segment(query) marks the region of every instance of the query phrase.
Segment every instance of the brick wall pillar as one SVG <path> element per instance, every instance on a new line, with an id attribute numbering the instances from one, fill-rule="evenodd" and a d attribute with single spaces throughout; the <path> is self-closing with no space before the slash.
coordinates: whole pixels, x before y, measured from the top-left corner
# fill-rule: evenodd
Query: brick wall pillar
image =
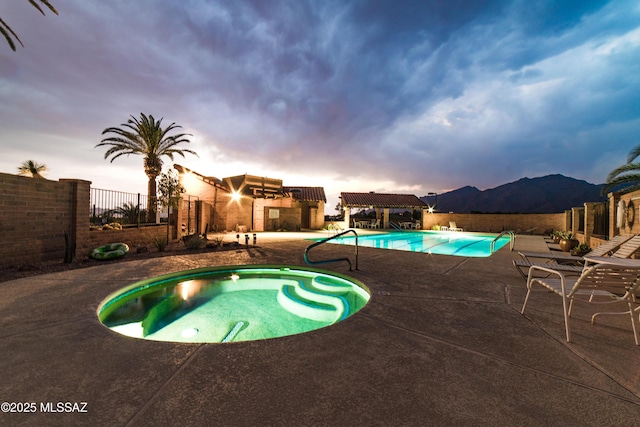
<path id="1" fill-rule="evenodd" d="M 69 184 L 71 196 L 71 208 L 70 212 L 71 218 L 71 224 L 70 229 L 66 231 L 68 234 L 73 257 L 76 257 L 78 253 L 86 253 L 91 249 L 89 236 L 90 228 L 90 190 L 91 182 L 89 181 L 74 179 L 61 179 L 58 181 Z"/>

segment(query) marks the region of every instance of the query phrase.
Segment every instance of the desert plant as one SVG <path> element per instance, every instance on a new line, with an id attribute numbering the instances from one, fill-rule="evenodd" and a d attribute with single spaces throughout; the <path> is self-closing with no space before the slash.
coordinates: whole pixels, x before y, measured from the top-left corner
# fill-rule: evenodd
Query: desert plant
<path id="1" fill-rule="evenodd" d="M 568 231 L 561 231 L 563 232 L 559 232 L 560 238 L 563 239 L 571 240 L 574 237 L 572 232 Z"/>
<path id="2" fill-rule="evenodd" d="M 170 136 L 167 134 L 182 127 L 172 123 L 165 128 L 161 127 L 163 118 L 157 121 L 152 115 L 147 116 L 141 112 L 140 119 L 131 116 L 127 123 L 121 124 L 122 128 L 114 127 L 106 128 L 102 133 L 103 135 L 111 133 L 116 135 L 105 138 L 94 147 L 105 146 L 110 146 L 104 156 L 105 160 L 111 156 L 111 162 L 123 155 L 138 154 L 144 156 L 144 164 L 145 172 L 148 177 L 148 193 L 147 222 L 155 221 L 156 209 L 155 201 L 157 192 L 156 179 L 160 175 L 163 163 L 160 157 L 165 156 L 172 160 L 175 153 L 185 158 L 185 153 L 197 155 L 193 150 L 175 148 L 178 144 L 191 142 L 186 137 L 191 135 L 184 133 Z"/>
<path id="3" fill-rule="evenodd" d="M 163 237 L 154 236 L 153 239 L 154 246 L 156 247 L 159 252 L 163 252 L 166 248 L 168 245 L 168 239 L 167 239 Z"/>
<path id="4" fill-rule="evenodd" d="M 27 160 L 22 163 L 18 168 L 18 175 L 31 177 L 38 179 L 44 179 L 43 173 L 47 171 L 46 165 L 37 162 L 32 160 Z"/>
<path id="5" fill-rule="evenodd" d="M 204 248 L 203 247 L 206 245 L 206 241 L 199 236 L 197 235 L 190 235 L 183 238 L 183 241 L 187 249 L 191 249 L 191 250 Z"/>
<path id="6" fill-rule="evenodd" d="M 158 189 L 159 194 L 158 197 L 158 201 L 161 206 L 168 208 L 168 214 L 170 215 L 172 207 L 174 209 L 178 207 L 181 199 L 181 194 L 186 191 L 179 181 L 173 169 L 161 175 L 160 181 Z M 167 219 L 167 240 L 169 240 L 170 222 L 169 216 Z"/>
<path id="7" fill-rule="evenodd" d="M 221 247 L 223 246 L 224 238 L 224 233 L 217 233 L 213 239 L 212 239 L 214 244 L 219 247 Z"/>
<path id="8" fill-rule="evenodd" d="M 575 251 L 578 252 L 589 252 L 592 250 L 590 246 L 586 243 L 581 243 L 572 249 Z"/>
<path id="9" fill-rule="evenodd" d="M 114 212 L 120 215 L 126 224 L 137 224 L 140 218 L 145 216 L 145 210 L 141 210 L 139 206 L 133 203 L 125 202 L 122 206 L 115 209 Z"/>

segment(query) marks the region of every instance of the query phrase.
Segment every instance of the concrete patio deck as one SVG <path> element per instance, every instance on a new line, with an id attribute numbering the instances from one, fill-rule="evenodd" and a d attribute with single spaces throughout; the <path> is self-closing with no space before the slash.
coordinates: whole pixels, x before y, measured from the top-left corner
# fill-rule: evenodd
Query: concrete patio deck
<path id="1" fill-rule="evenodd" d="M 560 297 L 540 290 L 532 295 L 526 316 L 520 315 L 526 284 L 510 262 L 518 255 L 504 248 L 489 258 L 464 258 L 366 248 L 360 248 L 359 271 L 349 272 L 345 264 L 327 264 L 319 267 L 356 277 L 368 286 L 373 297 L 364 309 L 339 324 L 305 334 L 261 341 L 224 344 L 180 344 L 138 340 L 119 335 L 102 326 L 95 315 L 98 304 L 111 292 L 142 279 L 169 272 L 211 265 L 242 264 L 272 264 L 305 265 L 302 252 L 310 243 L 306 234 L 258 235 L 258 246 L 234 251 L 123 262 L 0 283 L 0 402 L 35 403 L 35 413 L 0 413 L 0 425 L 179 426 L 219 425 L 228 426 L 464 425 L 537 426 L 541 425 L 634 426 L 640 422 L 640 347 L 635 346 L 628 316 L 610 316 L 590 325 L 590 307 L 577 306 L 572 322 L 572 342 L 566 344 Z M 353 254 L 353 247 L 325 245 L 315 248 L 314 259 Z M 517 236 L 515 249 L 544 250 L 546 246 L 540 236 Z M 47 407 L 56 409 L 58 402 L 76 403 L 87 412 L 43 412 Z"/>

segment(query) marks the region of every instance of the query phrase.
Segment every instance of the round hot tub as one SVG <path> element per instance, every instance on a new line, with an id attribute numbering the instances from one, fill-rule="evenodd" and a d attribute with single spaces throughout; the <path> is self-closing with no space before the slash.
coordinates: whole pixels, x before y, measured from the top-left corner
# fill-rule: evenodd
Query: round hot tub
<path id="1" fill-rule="evenodd" d="M 112 330 L 126 336 L 150 340 L 176 342 L 220 343 L 257 340 L 298 334 L 322 328 L 344 320 L 365 306 L 371 296 L 368 290 L 361 282 L 343 275 L 318 269 L 267 265 L 246 265 L 205 268 L 182 271 L 141 281 L 113 293 L 99 305 L 98 314 L 100 321 Z"/>

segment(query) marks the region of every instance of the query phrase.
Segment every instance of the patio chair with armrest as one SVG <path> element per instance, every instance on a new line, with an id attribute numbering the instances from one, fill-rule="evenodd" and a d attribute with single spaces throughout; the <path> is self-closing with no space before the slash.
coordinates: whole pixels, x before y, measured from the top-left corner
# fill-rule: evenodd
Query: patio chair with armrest
<path id="1" fill-rule="evenodd" d="M 550 254 L 529 252 L 518 252 L 525 259 L 521 260 L 513 260 L 513 264 L 516 268 L 523 278 L 527 279 L 530 267 L 535 266 L 539 266 L 551 268 L 565 273 L 571 275 L 581 275 L 583 268 L 585 258 L 568 255 L 554 256 Z M 630 258 L 634 253 L 640 249 L 640 235 L 626 235 L 615 237 L 608 242 L 601 245 L 584 256 L 609 256 L 619 258 Z M 532 259 L 546 259 L 550 262 L 541 262 L 531 261 L 525 254 L 530 254 Z M 616 248 L 615 252 L 611 253 Z"/>
<path id="2" fill-rule="evenodd" d="M 626 305 L 626 311 L 608 312 L 601 312 L 593 314 L 591 322 L 594 323 L 596 316 L 602 314 L 630 314 L 635 343 L 640 346 L 639 330 L 633 304 L 637 293 L 640 289 L 640 260 L 636 266 L 628 266 L 609 264 L 597 264 L 586 267 L 579 277 L 568 277 L 562 272 L 549 267 L 537 266 L 531 266 L 527 281 L 527 292 L 521 312 L 523 316 L 534 284 L 538 284 L 552 291 L 562 297 L 566 337 L 567 342 L 571 341 L 569 320 L 575 300 L 593 304 L 612 304 L 617 303 Z M 535 277 L 536 271 L 543 271 L 549 275 L 546 277 Z"/>

